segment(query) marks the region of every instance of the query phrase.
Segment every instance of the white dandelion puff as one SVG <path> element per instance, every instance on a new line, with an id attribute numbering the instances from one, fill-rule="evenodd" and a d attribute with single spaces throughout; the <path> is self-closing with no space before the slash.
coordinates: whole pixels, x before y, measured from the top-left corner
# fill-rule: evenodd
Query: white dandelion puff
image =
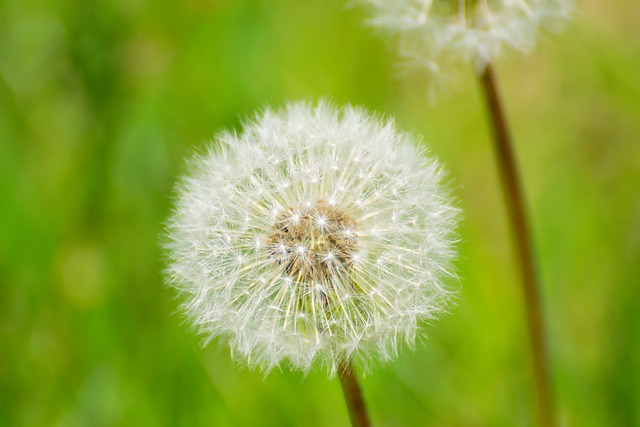
<path id="1" fill-rule="evenodd" d="M 168 225 L 168 281 L 185 294 L 184 310 L 208 341 L 218 336 L 229 341 L 233 357 L 266 371 L 286 363 L 305 372 L 317 364 L 333 375 L 342 361 L 360 361 L 364 366 L 393 358 L 402 342 L 412 344 L 419 333 L 420 322 L 434 318 L 442 310 L 450 295 L 441 280 L 451 275 L 452 235 L 456 212 L 442 186 L 442 171 L 436 161 L 425 156 L 412 137 L 397 130 L 392 121 L 381 121 L 356 108 L 335 109 L 323 102 L 317 104 L 293 103 L 281 111 L 267 110 L 248 123 L 240 134 L 221 133 L 209 153 L 192 159 L 192 172 L 178 184 L 176 206 Z"/>
<path id="2" fill-rule="evenodd" d="M 399 54 L 411 68 L 415 66 L 428 71 L 435 78 L 450 76 L 456 65 L 461 62 L 472 63 L 480 72 L 487 63 L 499 56 L 505 46 L 526 53 L 533 49 L 541 27 L 555 27 L 570 16 L 574 8 L 574 0 L 366 0 L 353 0 L 368 7 L 371 12 L 370 23 L 396 40 Z"/>

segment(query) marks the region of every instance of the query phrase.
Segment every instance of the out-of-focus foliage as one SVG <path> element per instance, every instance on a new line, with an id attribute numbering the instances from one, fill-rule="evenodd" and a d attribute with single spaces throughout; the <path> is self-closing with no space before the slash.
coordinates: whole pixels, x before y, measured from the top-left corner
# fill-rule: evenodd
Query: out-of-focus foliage
<path id="1" fill-rule="evenodd" d="M 0 3 L 0 425 L 31 426 L 299 425 L 336 426 L 349 423 L 339 384 L 316 372 L 305 377 L 287 372 L 254 373 L 233 364 L 224 345 L 214 344 L 204 350 L 178 314 L 175 293 L 162 285 L 162 261 L 157 242 L 171 205 L 172 184 L 184 167 L 183 159 L 221 128 L 238 128 L 242 117 L 267 104 L 280 105 L 286 100 L 328 97 L 337 102 L 351 102 L 395 116 L 401 128 L 423 134 L 433 153 L 446 162 L 465 220 L 460 232 L 460 296 L 450 315 L 429 327 L 425 342 L 363 380 L 365 393 L 377 425 L 506 426 L 533 424 L 532 386 L 522 300 L 512 260 L 508 230 L 485 115 L 470 71 L 458 90 L 429 107 L 420 78 L 394 79 L 396 59 L 374 32 L 362 24 L 364 14 L 338 0 L 81 1 L 5 0 Z M 559 35 L 550 36 L 531 57 L 510 56 L 497 64 L 512 125 L 532 216 L 542 275 L 560 417 L 569 426 L 635 425 L 640 423 L 640 190 L 640 6 L 633 2 L 595 0 L 582 5 L 582 14 Z"/>

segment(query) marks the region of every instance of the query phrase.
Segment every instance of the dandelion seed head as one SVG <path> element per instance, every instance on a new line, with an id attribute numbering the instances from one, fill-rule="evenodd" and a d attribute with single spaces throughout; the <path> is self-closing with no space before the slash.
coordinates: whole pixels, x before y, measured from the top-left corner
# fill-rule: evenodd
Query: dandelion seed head
<path id="1" fill-rule="evenodd" d="M 556 28 L 572 14 L 575 0 L 354 0 L 369 9 L 371 14 L 369 22 L 394 40 L 406 70 L 419 69 L 427 71 L 434 84 L 447 85 L 458 64 L 471 63 L 480 71 L 487 63 L 500 55 L 505 47 L 527 53 L 534 47 L 541 28 Z"/>
<path id="2" fill-rule="evenodd" d="M 358 108 L 348 107 L 337 109 L 323 102 L 317 104 L 294 103 L 281 110 L 266 110 L 247 123 L 240 134 L 222 133 L 216 138 L 214 148 L 191 161 L 191 171 L 177 186 L 176 206 L 167 226 L 168 281 L 185 295 L 183 309 L 208 342 L 217 337 L 229 342 L 233 357 L 252 367 L 268 370 L 286 364 L 305 372 L 315 365 L 334 375 L 341 361 L 349 359 L 367 366 L 393 358 L 402 342 L 412 344 L 421 332 L 420 323 L 434 318 L 442 311 L 451 295 L 441 281 L 452 274 L 450 268 L 456 212 L 442 184 L 443 172 L 437 162 L 424 154 L 410 135 L 398 131 L 393 122 L 375 117 Z"/>

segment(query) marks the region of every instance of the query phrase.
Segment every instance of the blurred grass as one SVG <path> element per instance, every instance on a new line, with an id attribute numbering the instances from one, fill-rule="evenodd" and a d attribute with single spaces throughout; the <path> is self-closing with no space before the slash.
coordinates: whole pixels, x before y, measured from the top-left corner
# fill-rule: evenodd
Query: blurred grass
<path id="1" fill-rule="evenodd" d="M 323 96 L 339 102 L 351 102 L 395 116 L 402 128 L 419 133 L 448 167 L 460 205 L 465 209 L 459 267 L 461 294 L 451 314 L 430 327 L 424 344 L 364 379 L 364 388 L 376 425 L 495 426 L 532 425 L 531 380 L 519 288 L 515 278 L 503 206 L 484 114 L 471 74 L 458 91 L 429 108 L 424 93 L 395 80 L 394 56 L 374 33 L 362 25 L 362 15 L 339 0 L 145 1 L 0 1 L 0 426 L 300 425 L 339 426 L 349 422 L 338 383 L 316 372 L 307 376 L 277 371 L 266 377 L 234 365 L 222 343 L 203 349 L 176 312 L 178 304 L 173 291 L 162 286 L 158 237 L 170 206 L 171 188 L 186 155 L 224 127 L 239 128 L 241 119 L 264 105 Z M 534 223 L 548 315 L 554 375 L 564 426 L 640 426 L 640 195 L 640 6 L 626 2 L 584 2 L 581 15 L 562 34 L 549 36 L 532 57 L 509 56 L 498 64 Z"/>

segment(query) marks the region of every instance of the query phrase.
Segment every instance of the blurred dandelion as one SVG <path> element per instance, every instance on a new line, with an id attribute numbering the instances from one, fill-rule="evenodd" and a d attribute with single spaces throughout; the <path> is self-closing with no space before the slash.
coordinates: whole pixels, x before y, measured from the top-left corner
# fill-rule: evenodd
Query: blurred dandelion
<path id="1" fill-rule="evenodd" d="M 459 63 L 472 63 L 479 73 L 507 47 L 526 53 L 534 47 L 541 27 L 556 27 L 571 15 L 573 8 L 573 0 L 364 0 L 354 0 L 367 6 L 371 12 L 370 24 L 392 37 L 397 43 L 398 52 L 408 69 L 426 70 L 430 77 L 433 89 L 447 84 Z"/>
<path id="2" fill-rule="evenodd" d="M 248 365 L 267 371 L 284 363 L 306 372 L 316 363 L 332 375 L 349 368 L 351 361 L 361 362 L 365 369 L 373 362 L 390 360 L 403 342 L 413 344 L 421 321 L 431 319 L 441 311 L 450 294 L 443 286 L 441 279 L 451 275 L 452 235 L 456 212 L 442 187 L 442 170 L 435 161 L 424 156 L 412 137 L 398 131 L 392 121 L 382 121 L 356 108 L 335 109 L 324 102 L 318 104 L 294 103 L 279 111 L 268 109 L 248 123 L 241 134 L 223 133 L 216 138 L 216 147 L 191 161 L 192 172 L 179 183 L 175 210 L 168 224 L 169 282 L 187 295 L 184 310 L 208 341 L 220 335 L 229 341 L 233 357 Z"/>

